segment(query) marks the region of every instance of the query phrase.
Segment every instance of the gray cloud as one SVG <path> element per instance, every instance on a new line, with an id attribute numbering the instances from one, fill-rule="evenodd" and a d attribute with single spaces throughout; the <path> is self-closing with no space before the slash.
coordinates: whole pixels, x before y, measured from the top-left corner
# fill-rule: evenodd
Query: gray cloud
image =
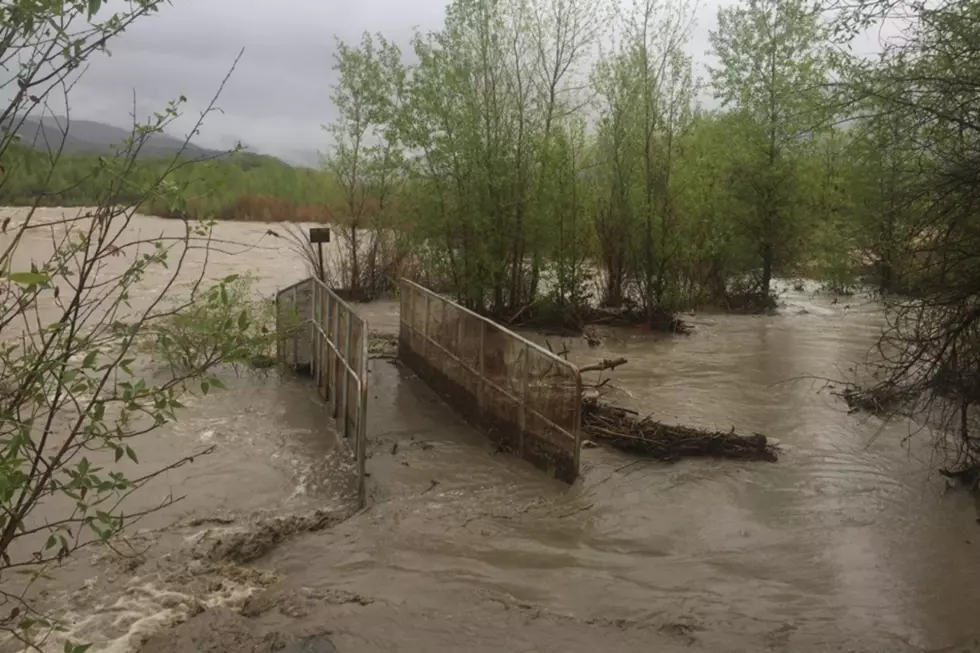
<path id="1" fill-rule="evenodd" d="M 196 116 L 206 107 L 243 47 L 245 52 L 216 104 L 223 112 L 210 115 L 196 141 L 205 146 L 230 147 L 238 139 L 256 150 L 291 158 L 307 159 L 327 146 L 327 137 L 319 126 L 333 119 L 329 88 L 337 78 L 332 68 L 336 37 L 349 42 L 358 41 L 363 31 L 379 31 L 406 48 L 416 25 L 424 31 L 440 27 L 444 10 L 444 0 L 361 0 L 355 3 L 329 0 L 180 0 L 141 20 L 110 44 L 111 57 L 96 57 L 71 95 L 72 116 L 124 125 L 129 121 L 135 92 L 137 117 L 143 118 L 181 95 L 187 96 L 187 116 L 171 130 L 177 134 L 190 129 Z"/>
<path id="2" fill-rule="evenodd" d="M 208 104 L 242 47 L 245 52 L 217 104 L 224 112 L 210 116 L 196 141 L 203 146 L 230 147 L 238 140 L 259 151 L 313 163 L 316 150 L 325 151 L 329 138 L 319 127 L 333 118 L 329 89 L 337 77 L 332 69 L 336 38 L 356 43 L 364 31 L 380 31 L 407 51 L 414 29 L 435 30 L 442 25 L 446 0 L 178 0 L 139 22 L 110 45 L 112 57 L 96 57 L 71 96 L 72 116 L 123 125 L 129 121 L 135 91 L 137 116 L 142 118 L 183 94 L 188 98 L 188 116 L 172 130 L 178 136 L 190 129 L 197 114 Z M 703 0 L 697 11 L 697 23 L 687 50 L 698 64 L 697 74 L 704 75 L 709 30 L 714 29 L 716 11 L 723 0 Z"/>

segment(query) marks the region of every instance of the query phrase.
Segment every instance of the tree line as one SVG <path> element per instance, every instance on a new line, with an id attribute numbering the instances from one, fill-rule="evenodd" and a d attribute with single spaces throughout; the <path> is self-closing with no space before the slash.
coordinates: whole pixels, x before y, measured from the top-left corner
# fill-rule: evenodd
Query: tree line
<path id="1" fill-rule="evenodd" d="M 133 147 L 120 143 L 118 152 L 103 156 L 58 154 L 56 145 L 43 151 L 13 141 L 4 155 L 5 174 L 0 178 L 0 204 L 19 206 L 97 206 L 108 183 L 118 183 L 120 200 L 128 203 L 146 197 L 139 208 L 142 212 L 165 217 L 181 217 L 194 220 L 212 217 L 223 220 L 282 222 L 328 222 L 333 219 L 329 206 L 337 204 L 335 187 L 322 171 L 290 166 L 273 157 L 238 151 L 197 161 L 187 160 L 181 155 L 148 158 L 132 156 Z M 163 172 L 170 170 L 175 160 L 182 164 L 167 174 L 167 180 L 179 190 L 177 204 L 160 192 L 145 193 L 154 187 Z M 112 162 L 121 158 L 129 159 L 125 175 L 120 177 Z"/>
<path id="2" fill-rule="evenodd" d="M 511 315 L 545 298 L 552 306 L 574 310 L 590 303 L 635 306 L 638 316 L 656 322 L 678 310 L 707 305 L 761 311 L 773 307 L 772 278 L 777 275 L 815 274 L 836 291 L 849 291 L 861 279 L 887 292 L 909 289 L 907 215 L 894 210 L 905 167 L 915 164 L 914 138 L 904 124 L 873 115 L 868 97 L 857 100 L 855 86 L 871 63 L 839 54 L 840 21 L 831 21 L 810 0 L 747 0 L 721 10 L 711 40 L 714 59 L 707 81 L 696 78 L 689 48 L 695 6 L 682 0 L 637 0 L 629 10 L 617 11 L 602 0 L 457 0 L 449 6 L 443 30 L 414 37 L 411 62 L 385 35 L 365 34 L 358 45 L 338 44 L 333 100 L 339 116 L 330 127 L 333 144 L 327 165 L 342 190 L 349 260 L 355 281 L 377 234 L 406 222 L 412 227 L 406 249 L 424 243 L 428 279 L 473 308 L 498 316 Z M 719 108 L 709 109 L 697 101 L 701 92 L 713 93 Z"/>

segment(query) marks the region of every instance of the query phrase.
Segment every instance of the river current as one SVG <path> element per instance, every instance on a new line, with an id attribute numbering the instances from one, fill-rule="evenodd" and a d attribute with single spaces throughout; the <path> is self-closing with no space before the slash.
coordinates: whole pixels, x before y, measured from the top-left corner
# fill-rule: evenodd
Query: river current
<path id="1" fill-rule="evenodd" d="M 974 500 L 964 492 L 948 492 L 928 464 L 928 437 L 906 423 L 888 423 L 849 411 L 814 378 L 842 378 L 863 361 L 881 326 L 881 307 L 862 297 L 834 298 L 809 287 L 800 292 L 786 288 L 778 314 L 768 316 L 692 315 L 695 332 L 688 337 L 663 337 L 628 329 L 603 329 L 603 345 L 591 350 L 581 340 L 566 339 L 572 361 L 582 364 L 621 355 L 630 361 L 613 373 L 611 399 L 663 421 L 762 433 L 780 441 L 779 463 L 687 460 L 672 464 L 641 462 L 601 448 L 584 450 L 582 478 L 570 487 L 549 479 L 520 460 L 493 454 L 482 438 L 455 417 L 435 395 L 394 360 L 373 359 L 369 384 L 369 508 L 345 520 L 311 527 L 310 515 L 350 510 L 349 464 L 309 383 L 260 375 L 234 377 L 228 391 L 194 399 L 180 420 L 140 442 L 140 465 L 148 468 L 215 444 L 215 452 L 163 476 L 145 501 L 177 489 L 187 498 L 146 521 L 132 534 L 132 556 L 94 551 L 56 571 L 41 599 L 69 623 L 68 635 L 96 643 L 92 650 L 132 651 L 147 637 L 206 607 L 225 606 L 242 611 L 259 633 L 330 631 L 339 651 L 771 651 L 932 651 L 955 645 L 967 651 L 980 628 L 980 537 Z M 266 231 L 274 225 L 221 223 L 215 234 L 226 241 L 261 242 L 251 253 L 212 256 L 207 274 L 252 273 L 265 294 L 306 276 L 302 261 Z M 397 303 L 381 302 L 359 307 L 376 331 L 397 327 Z M 219 543 L 250 535 L 270 541 L 252 554 L 209 555 Z M 146 233 L 179 229 L 179 223 L 140 216 L 135 225 Z M 22 249 L 45 247 L 40 231 Z"/>

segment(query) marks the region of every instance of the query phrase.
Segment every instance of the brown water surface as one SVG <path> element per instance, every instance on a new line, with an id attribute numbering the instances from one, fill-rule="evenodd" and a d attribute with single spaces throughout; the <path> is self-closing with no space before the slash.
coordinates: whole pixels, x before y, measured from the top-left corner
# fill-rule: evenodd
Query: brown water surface
<path id="1" fill-rule="evenodd" d="M 571 359 L 582 364 L 604 357 L 625 356 L 630 362 L 614 373 L 615 400 L 662 420 L 765 434 L 781 441 L 782 455 L 778 464 L 691 460 L 675 464 L 641 463 L 602 448 L 583 451 L 583 478 L 570 488 L 505 455 L 497 455 L 404 368 L 387 360 L 373 360 L 370 379 L 369 509 L 330 529 L 291 533 L 250 564 L 262 577 L 226 566 L 201 570 L 234 591 L 181 587 L 180 551 L 222 530 L 193 525 L 192 517 L 235 515 L 231 529 L 248 530 L 263 516 L 342 506 L 347 499 L 343 465 L 329 465 L 336 440 L 308 384 L 265 378 L 236 380 L 232 390 L 192 405 L 186 418 L 141 445 L 149 465 L 210 441 L 221 444 L 215 453 L 178 472 L 167 482 L 187 489 L 175 528 L 154 521 L 149 539 L 173 540 L 174 554 L 133 571 L 121 571 L 98 559 L 63 577 L 70 593 L 51 594 L 73 618 L 105 650 L 131 650 L 141 635 L 186 616 L 192 600 L 242 607 L 259 628 L 288 632 L 330 629 L 340 651 L 745 651 L 923 651 L 965 642 L 980 632 L 980 544 L 973 501 L 930 476 L 919 439 L 901 447 L 911 427 L 853 414 L 808 377 L 839 377 L 863 359 L 881 323 L 878 305 L 860 300 L 789 291 L 777 316 L 694 316 L 694 336 L 665 338 L 628 330 L 607 330 L 598 350 L 570 339 Z M 262 254 L 211 260 L 213 276 L 254 270 L 267 293 L 305 276 L 301 262 L 280 248 Z M 384 302 L 361 308 L 374 329 L 395 329 L 398 304 Z M 268 225 L 219 224 L 223 237 L 259 236 Z M 96 620 L 86 616 L 124 602 L 128 618 Z M 127 578 L 129 589 L 112 589 L 106 578 Z M 169 228 L 163 221 L 142 219 L 144 227 Z M 90 597 L 72 585 L 84 576 Z"/>

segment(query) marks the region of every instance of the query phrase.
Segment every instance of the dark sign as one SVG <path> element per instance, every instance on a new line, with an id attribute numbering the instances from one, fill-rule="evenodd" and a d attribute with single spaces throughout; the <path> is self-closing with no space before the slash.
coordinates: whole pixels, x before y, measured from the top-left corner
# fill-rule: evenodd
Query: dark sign
<path id="1" fill-rule="evenodd" d="M 330 243 L 330 228 L 311 228 L 310 231 L 309 238 L 311 243 Z"/>

